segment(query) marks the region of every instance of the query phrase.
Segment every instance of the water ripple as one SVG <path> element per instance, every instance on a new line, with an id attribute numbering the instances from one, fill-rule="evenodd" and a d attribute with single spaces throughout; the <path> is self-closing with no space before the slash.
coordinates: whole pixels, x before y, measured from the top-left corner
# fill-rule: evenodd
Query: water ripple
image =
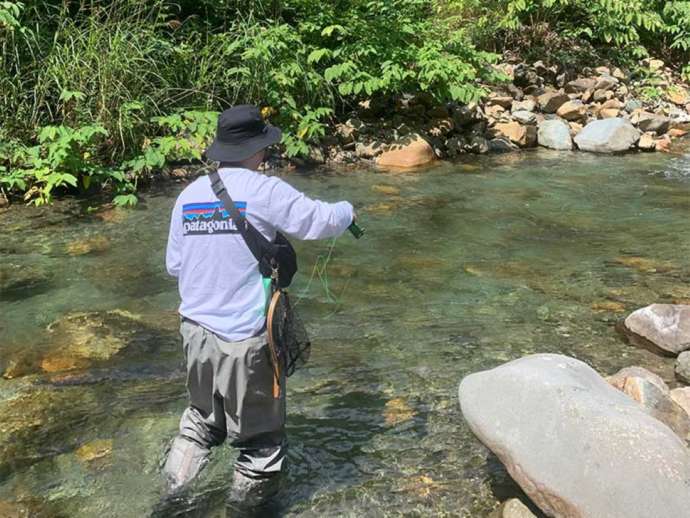
<path id="1" fill-rule="evenodd" d="M 665 167 L 656 172 L 669 179 L 689 181 L 690 179 L 690 153 L 670 159 L 665 165 Z"/>

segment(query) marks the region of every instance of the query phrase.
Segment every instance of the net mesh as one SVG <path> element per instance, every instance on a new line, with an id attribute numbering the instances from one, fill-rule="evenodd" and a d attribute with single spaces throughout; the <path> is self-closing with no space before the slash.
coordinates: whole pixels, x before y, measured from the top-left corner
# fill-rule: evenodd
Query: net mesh
<path id="1" fill-rule="evenodd" d="M 305 326 L 290 301 L 288 293 L 283 290 L 279 290 L 274 293 L 272 303 L 272 310 L 269 314 L 270 337 L 283 370 L 288 377 L 292 375 L 296 369 L 303 366 L 308 361 L 311 350 L 311 344 Z"/>

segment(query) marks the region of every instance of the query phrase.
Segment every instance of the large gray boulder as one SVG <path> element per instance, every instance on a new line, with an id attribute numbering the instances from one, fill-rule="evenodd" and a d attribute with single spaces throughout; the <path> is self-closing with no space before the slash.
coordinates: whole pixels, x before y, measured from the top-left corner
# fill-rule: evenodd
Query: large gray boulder
<path id="1" fill-rule="evenodd" d="M 591 122 L 585 126 L 581 132 L 575 138 L 575 142 L 581 150 L 594 152 L 607 153 L 625 151 L 631 148 L 640 139 L 640 133 L 628 120 L 620 118 L 609 118 Z"/>
<path id="2" fill-rule="evenodd" d="M 568 124 L 558 118 L 541 122 L 538 127 L 538 131 L 537 135 L 538 145 L 552 149 L 561 150 L 571 150 L 573 146 Z"/>
<path id="3" fill-rule="evenodd" d="M 625 318 L 624 327 L 633 340 L 641 338 L 651 343 L 664 351 L 674 354 L 690 349 L 690 305 L 658 304 L 654 304 L 637 310 Z"/>
<path id="4" fill-rule="evenodd" d="M 683 442 L 664 424 L 647 414 L 638 403 L 612 387 L 591 368 L 579 360 L 559 355 L 541 354 L 526 357 L 464 378 L 459 388 L 460 405 L 465 419 L 476 436 L 498 456 L 514 479 L 528 495 L 547 515 L 569 518 L 635 518 L 687 516 L 690 503 L 690 455 Z"/>

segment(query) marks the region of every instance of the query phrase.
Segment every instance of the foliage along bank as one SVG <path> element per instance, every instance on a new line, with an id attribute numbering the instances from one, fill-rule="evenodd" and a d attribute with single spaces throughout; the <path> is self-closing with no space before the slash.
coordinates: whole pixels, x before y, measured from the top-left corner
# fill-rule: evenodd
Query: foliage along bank
<path id="1" fill-rule="evenodd" d="M 357 0 L 333 2 L 298 0 L 245 2 L 100 0 L 87 3 L 44 1 L 28 3 L 0 1 L 0 86 L 0 189 L 7 194 L 23 194 L 28 203 L 49 203 L 54 192 L 110 189 L 117 204 L 135 204 L 137 183 L 171 163 L 198 159 L 208 139 L 212 136 L 218 111 L 237 102 L 260 104 L 273 122 L 286 130 L 282 148 L 287 156 L 309 155 L 320 142 L 328 139 L 336 123 L 368 107 L 396 105 L 411 97 L 430 99 L 430 104 L 465 106 L 488 94 L 490 86 L 510 79 L 493 65 L 506 48 L 528 55 L 543 48 L 545 60 L 566 69 L 599 54 L 632 66 L 650 52 L 661 55 L 678 70 L 685 71 L 690 43 L 690 9 L 687 2 L 662 2 L 610 0 L 496 0 L 488 2 L 465 0 Z"/>

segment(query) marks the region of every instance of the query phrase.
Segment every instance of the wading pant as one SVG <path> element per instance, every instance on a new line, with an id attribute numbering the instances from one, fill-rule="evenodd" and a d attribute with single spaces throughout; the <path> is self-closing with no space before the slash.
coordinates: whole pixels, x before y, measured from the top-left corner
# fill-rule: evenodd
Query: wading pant
<path id="1" fill-rule="evenodd" d="M 273 373 L 266 333 L 238 342 L 227 342 L 195 323 L 183 319 L 181 331 L 187 368 L 187 386 L 190 402 L 181 419 L 178 437 L 174 439 L 164 469 L 172 489 L 180 488 L 192 480 L 205 465 L 211 447 L 222 443 L 228 437 L 231 445 L 239 449 L 240 454 L 235 466 L 234 486 L 244 481 L 246 485 L 270 478 L 285 469 L 287 443 L 285 437 L 285 379 L 281 380 L 281 398 L 273 397 Z"/>

